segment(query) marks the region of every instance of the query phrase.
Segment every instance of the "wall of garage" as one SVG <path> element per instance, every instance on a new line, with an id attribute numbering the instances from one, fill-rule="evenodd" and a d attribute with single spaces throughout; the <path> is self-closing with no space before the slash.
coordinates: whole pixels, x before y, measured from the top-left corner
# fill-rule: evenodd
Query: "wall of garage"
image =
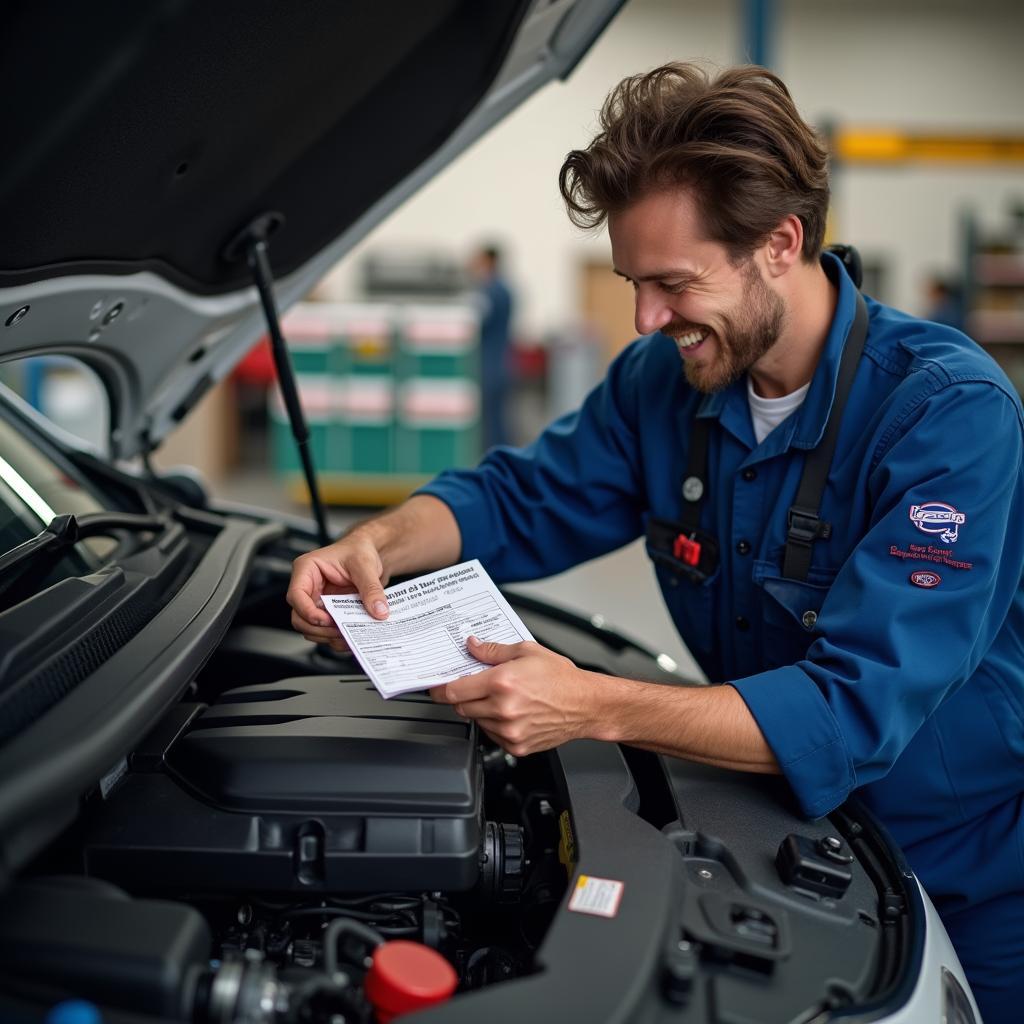
<path id="1" fill-rule="evenodd" d="M 351 298 L 357 291 L 357 262 L 368 249 L 422 247 L 465 253 L 482 237 L 497 239 L 507 246 L 511 274 L 519 289 L 519 334 L 539 338 L 570 328 L 578 318 L 581 262 L 607 256 L 607 236 L 586 237 L 568 224 L 557 193 L 556 176 L 565 152 L 588 141 L 603 95 L 620 78 L 671 59 L 702 59 L 725 65 L 740 60 L 743 35 L 742 4 L 699 0 L 632 0 L 567 83 L 553 83 L 482 140 L 377 229 L 332 273 L 323 290 L 332 297 Z M 804 114 L 814 122 L 851 122 L 923 130 L 1001 131 L 1024 134 L 1024 66 L 1019 44 L 1024 35 L 1024 5 L 1007 0 L 777 0 L 774 66 L 789 84 Z M 993 223 L 1002 218 L 1011 199 L 1024 199 L 1024 168 L 964 168 L 909 166 L 839 169 L 835 176 L 835 235 L 857 243 L 868 257 L 886 265 L 888 300 L 918 313 L 924 304 L 923 283 L 929 273 L 955 271 L 959 260 L 957 212 L 968 206 Z"/>
<path id="2" fill-rule="evenodd" d="M 790 0 L 779 5 L 777 64 L 806 116 L 817 124 L 830 120 L 923 130 L 1024 134 L 1024 64 L 1021 60 L 1021 43 L 1024 38 L 1024 6 L 1009 0 L 916 0 L 847 2 L 843 0 Z M 891 281 L 886 300 L 914 312 L 923 312 L 923 282 L 930 272 L 957 273 L 960 262 L 959 214 L 969 207 L 987 224 L 1002 224 L 1011 201 L 1024 202 L 1024 166 L 955 168 L 931 163 L 887 168 L 838 168 L 834 176 L 834 212 L 837 235 L 850 238 L 866 256 L 884 261 Z"/>

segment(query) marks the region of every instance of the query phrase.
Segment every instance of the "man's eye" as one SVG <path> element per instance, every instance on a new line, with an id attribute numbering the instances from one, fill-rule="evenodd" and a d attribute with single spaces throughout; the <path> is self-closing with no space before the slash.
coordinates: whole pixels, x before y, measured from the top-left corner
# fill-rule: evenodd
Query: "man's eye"
<path id="1" fill-rule="evenodd" d="M 660 286 L 663 291 L 669 294 L 676 295 L 682 293 L 686 287 L 684 283 L 678 282 L 661 282 Z"/>

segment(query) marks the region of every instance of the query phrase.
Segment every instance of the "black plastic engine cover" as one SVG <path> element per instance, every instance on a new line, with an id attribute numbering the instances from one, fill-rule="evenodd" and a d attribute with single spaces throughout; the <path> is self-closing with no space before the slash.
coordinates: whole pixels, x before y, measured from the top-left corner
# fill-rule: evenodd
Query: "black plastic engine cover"
<path id="1" fill-rule="evenodd" d="M 191 891 L 262 889 L 267 890 L 375 891 L 381 888 L 469 889 L 477 882 L 481 844 L 482 773 L 473 725 L 421 694 L 384 701 L 367 682 L 331 677 L 300 678 L 225 691 L 216 704 L 190 715 L 183 707 L 155 732 L 132 759 L 132 769 L 97 816 L 86 845 L 86 869 L 138 891 L 187 888 Z"/>
<path id="2" fill-rule="evenodd" d="M 200 715 L 167 755 L 168 766 L 184 783 L 211 804 L 231 810 L 352 812 L 428 815 L 474 815 L 479 796 L 474 785 L 476 758 L 468 722 L 421 694 L 384 701 L 368 683 L 327 679 L 297 679 L 230 690 Z"/>

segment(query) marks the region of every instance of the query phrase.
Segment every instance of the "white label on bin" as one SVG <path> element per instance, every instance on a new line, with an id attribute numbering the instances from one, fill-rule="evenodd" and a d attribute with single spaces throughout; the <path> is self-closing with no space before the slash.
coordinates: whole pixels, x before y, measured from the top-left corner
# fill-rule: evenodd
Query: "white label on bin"
<path id="1" fill-rule="evenodd" d="M 325 422 L 331 418 L 334 403 L 329 379 L 324 375 L 296 374 L 296 384 L 307 421 L 320 423 Z M 279 388 L 275 387 L 268 391 L 268 405 L 271 416 L 279 422 L 288 423 L 287 411 Z"/>
<path id="2" fill-rule="evenodd" d="M 479 408 L 479 390 L 474 382 L 464 379 L 435 380 L 418 378 L 409 381 L 402 387 L 399 402 L 401 417 L 411 425 L 428 426 L 464 427 L 476 418 Z"/>
<path id="3" fill-rule="evenodd" d="M 307 341 L 325 343 L 329 341 L 344 340 L 350 335 L 382 335 L 388 339 L 397 314 L 394 307 L 384 304 L 374 305 L 325 302 L 308 302 L 295 305 L 283 316 L 282 323 L 286 338 L 290 341 L 294 338 L 301 338 L 303 343 Z"/>
<path id="4" fill-rule="evenodd" d="M 322 349 L 326 347 L 332 332 L 330 325 L 317 311 L 311 311 L 307 308 L 295 307 L 284 315 L 281 320 L 282 330 L 292 348 L 305 349 Z"/>
<path id="5" fill-rule="evenodd" d="M 568 905 L 568 910 L 609 918 L 616 917 L 625 885 L 619 881 L 584 875 L 579 875 L 575 888 Z"/>
<path id="6" fill-rule="evenodd" d="M 414 346 L 429 348 L 435 345 L 443 350 L 459 351 L 472 346 L 475 340 L 473 324 L 456 322 L 423 322 L 409 324 L 406 329 L 407 340 Z"/>
<path id="7" fill-rule="evenodd" d="M 412 307 L 407 308 L 403 317 L 402 334 L 406 347 L 421 354 L 462 354 L 472 351 L 478 345 L 479 316 L 474 307 L 463 306 L 441 307 Z"/>
<path id="8" fill-rule="evenodd" d="M 378 425 L 391 422 L 394 412 L 394 388 L 392 378 L 363 375 L 343 381 L 337 382 L 335 394 L 336 412 L 346 423 Z"/>

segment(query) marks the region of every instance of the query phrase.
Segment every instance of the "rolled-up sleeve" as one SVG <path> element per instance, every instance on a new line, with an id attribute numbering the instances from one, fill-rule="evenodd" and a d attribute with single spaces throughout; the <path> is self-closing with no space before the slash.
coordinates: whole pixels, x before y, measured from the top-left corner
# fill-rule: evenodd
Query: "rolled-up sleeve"
<path id="1" fill-rule="evenodd" d="M 479 558 L 499 583 L 540 578 L 616 549 L 634 539 L 643 531 L 644 484 L 638 467 L 637 414 L 648 339 L 640 339 L 615 358 L 603 382 L 591 392 L 580 409 L 553 422 L 535 442 L 523 448 L 500 447 L 491 451 L 476 469 L 446 471 L 418 492 L 436 496 L 452 509 L 461 533 L 463 558 Z"/>
<path id="2" fill-rule="evenodd" d="M 800 662 L 733 681 L 772 749 L 805 814 L 817 818 L 838 806 L 853 789 L 884 777 L 920 727 L 944 700 L 971 677 L 993 642 L 1020 587 L 1024 557 L 1022 534 L 1022 430 L 1018 404 L 998 387 L 983 381 L 951 383 L 925 399 L 890 430 L 867 480 L 871 511 L 869 527 L 841 568 L 823 604 L 815 627 L 820 634 Z M 942 517 L 951 532 L 941 538 Z"/>

